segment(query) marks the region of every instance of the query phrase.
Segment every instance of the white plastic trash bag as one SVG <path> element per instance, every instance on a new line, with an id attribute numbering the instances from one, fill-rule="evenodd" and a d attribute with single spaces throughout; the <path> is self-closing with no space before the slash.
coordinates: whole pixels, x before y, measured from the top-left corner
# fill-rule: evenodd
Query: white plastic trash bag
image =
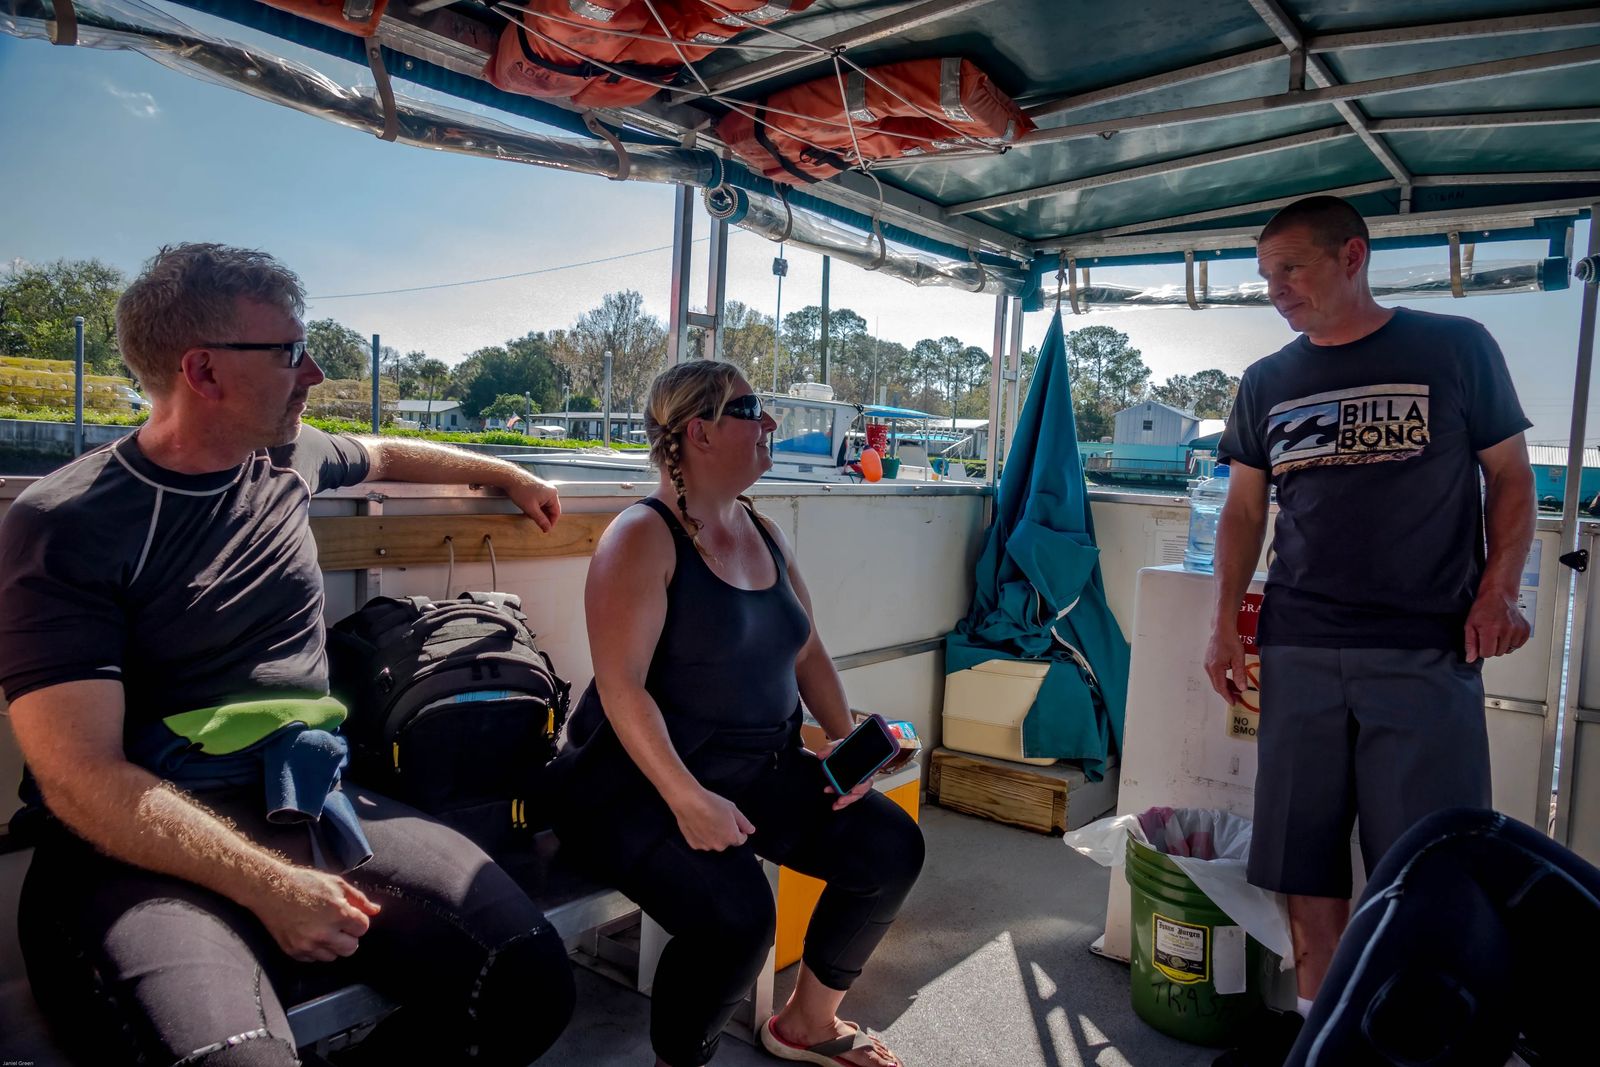
<path id="1" fill-rule="evenodd" d="M 1251 838 L 1251 821 L 1241 816 L 1210 809 L 1177 809 L 1157 807 L 1138 815 L 1123 815 L 1099 821 L 1064 835 L 1066 845 L 1103 866 L 1122 865 L 1128 833 L 1171 859 L 1218 908 L 1288 965 L 1292 965 L 1293 955 L 1285 897 L 1249 884 L 1245 873 Z"/>

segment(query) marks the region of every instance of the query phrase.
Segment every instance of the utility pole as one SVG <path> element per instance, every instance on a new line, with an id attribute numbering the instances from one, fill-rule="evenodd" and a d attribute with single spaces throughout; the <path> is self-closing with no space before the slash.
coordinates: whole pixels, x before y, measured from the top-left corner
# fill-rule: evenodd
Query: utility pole
<path id="1" fill-rule="evenodd" d="M 603 406 L 604 410 L 603 425 L 603 444 L 607 447 L 611 447 L 612 441 L 612 395 L 613 355 L 612 351 L 608 350 L 604 353 L 603 362 Z"/>
<path id="2" fill-rule="evenodd" d="M 824 383 L 831 383 L 829 359 L 830 319 L 830 302 L 829 297 L 831 257 L 824 255 L 822 269 L 820 326 L 821 338 L 820 380 Z"/>
<path id="3" fill-rule="evenodd" d="M 372 429 L 374 434 L 378 434 L 380 430 L 381 418 L 380 386 L 381 376 L 381 354 L 380 335 L 374 334 L 371 341 L 372 359 L 372 394 L 371 409 Z"/>
<path id="4" fill-rule="evenodd" d="M 784 246 L 780 243 L 780 255 L 773 260 L 772 271 L 777 278 L 777 301 L 774 323 L 772 389 L 775 394 L 779 388 L 779 337 L 782 323 L 781 310 L 783 280 L 788 271 L 788 262 L 782 255 Z"/>
<path id="5" fill-rule="evenodd" d="M 73 318 L 74 334 L 74 352 L 75 374 L 74 400 L 75 414 L 74 445 L 74 457 L 82 454 L 85 441 L 84 424 L 85 334 L 85 318 L 80 315 Z"/>

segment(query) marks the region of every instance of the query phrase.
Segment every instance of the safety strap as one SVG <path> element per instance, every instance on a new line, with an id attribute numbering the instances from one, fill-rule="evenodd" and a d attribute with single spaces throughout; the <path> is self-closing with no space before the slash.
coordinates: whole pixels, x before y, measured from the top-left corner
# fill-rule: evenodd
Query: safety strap
<path id="1" fill-rule="evenodd" d="M 1463 298 L 1465 294 L 1461 262 L 1461 244 L 1459 232 L 1450 232 L 1448 236 L 1449 244 L 1449 261 L 1451 294 L 1455 298 Z"/>
<path id="2" fill-rule="evenodd" d="M 610 83 L 617 83 L 627 77 L 674 87 L 687 82 L 687 72 L 680 66 L 665 66 L 636 63 L 614 62 L 602 67 L 588 61 L 568 64 L 560 63 L 538 54 L 530 46 L 527 27 L 519 26 L 517 37 L 524 58 L 529 62 L 551 72 L 584 79 L 603 78 Z"/>
<path id="3" fill-rule="evenodd" d="M 54 18 L 48 25 L 52 44 L 62 46 L 76 46 L 78 39 L 78 25 L 73 0 L 53 0 Z"/>
<path id="4" fill-rule="evenodd" d="M 609 176 L 612 181 L 626 181 L 631 173 L 631 160 L 624 144 L 616 134 L 601 122 L 594 111 L 589 110 L 582 113 L 583 122 L 589 131 L 609 144 L 617 154 L 617 163 L 616 172 Z"/>
<path id="5" fill-rule="evenodd" d="M 391 82 L 381 55 L 381 46 L 376 38 L 368 38 L 366 42 L 366 54 L 369 67 L 373 73 L 383 112 L 384 128 L 376 135 L 381 139 L 392 142 L 396 140 L 398 131 L 398 123 L 396 111 L 396 102 Z"/>
<path id="6" fill-rule="evenodd" d="M 753 133 L 759 145 L 788 173 L 798 181 L 808 185 L 818 180 L 795 166 L 778 148 L 768 135 L 766 118 L 767 108 L 759 105 L 754 108 L 754 120 Z"/>

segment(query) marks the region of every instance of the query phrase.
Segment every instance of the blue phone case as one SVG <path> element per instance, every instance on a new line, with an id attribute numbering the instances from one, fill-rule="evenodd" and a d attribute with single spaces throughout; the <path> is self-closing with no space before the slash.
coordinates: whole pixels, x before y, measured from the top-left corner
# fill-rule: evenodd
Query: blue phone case
<path id="1" fill-rule="evenodd" d="M 879 714 L 873 714 L 858 724 L 834 750 L 842 749 L 846 745 L 863 729 L 875 726 L 890 743 L 889 750 L 862 778 L 847 787 L 841 787 L 834 776 L 826 758 L 820 761 L 825 778 L 836 793 L 842 796 L 861 782 L 869 779 L 898 754 L 899 748 L 899 741 L 888 728 L 886 720 Z"/>

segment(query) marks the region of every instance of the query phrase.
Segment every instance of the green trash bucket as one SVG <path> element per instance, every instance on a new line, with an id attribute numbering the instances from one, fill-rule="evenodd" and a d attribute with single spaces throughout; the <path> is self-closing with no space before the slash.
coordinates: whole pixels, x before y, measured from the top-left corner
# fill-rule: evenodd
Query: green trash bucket
<path id="1" fill-rule="evenodd" d="M 896 479 L 900 470 L 901 460 L 897 457 L 885 457 L 882 461 L 883 478 L 888 479 Z"/>
<path id="2" fill-rule="evenodd" d="M 1166 856 L 1130 835 L 1125 855 L 1125 871 L 1131 894 L 1132 937 L 1131 942 L 1132 1004 L 1137 1015 L 1160 1032 L 1188 1042 L 1217 1048 L 1233 1044 L 1262 1008 L 1262 991 L 1273 955 L 1241 929 Z M 1243 966 L 1243 989 L 1238 989 Z"/>

